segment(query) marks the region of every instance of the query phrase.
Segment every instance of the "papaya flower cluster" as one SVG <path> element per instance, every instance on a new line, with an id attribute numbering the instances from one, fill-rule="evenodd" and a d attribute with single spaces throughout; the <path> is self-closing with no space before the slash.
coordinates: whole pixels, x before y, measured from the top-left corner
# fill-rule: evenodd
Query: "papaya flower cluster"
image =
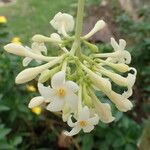
<path id="1" fill-rule="evenodd" d="M 33 108 L 40 106 L 51 112 L 61 112 L 63 121 L 67 123 L 72 129 L 64 132 L 67 136 L 71 136 L 75 135 L 81 131 L 90 133 L 99 122 L 110 123 L 115 120 L 115 118 L 112 113 L 111 106 L 114 104 L 119 111 L 124 112 L 131 110 L 133 105 L 128 98 L 132 95 L 132 91 L 136 78 L 137 73 L 135 68 L 129 67 L 131 60 L 131 54 L 125 49 L 126 45 L 126 40 L 120 39 L 118 43 L 114 38 L 110 38 L 110 43 L 114 52 L 108 53 L 99 53 L 97 46 L 89 42 L 88 39 L 96 33 L 105 27 L 106 23 L 102 20 L 98 20 L 92 30 L 87 34 L 81 37 L 80 38 L 80 42 L 85 46 L 79 48 L 83 50 L 78 53 L 74 48 L 74 42 L 75 36 L 70 33 L 74 31 L 75 22 L 73 16 L 69 15 L 69 14 L 58 12 L 50 22 L 51 26 L 57 31 L 48 36 L 37 34 L 32 37 L 32 41 L 31 47 L 24 46 L 16 43 L 7 44 L 4 48 L 7 52 L 24 57 L 23 62 L 23 66 L 28 66 L 32 61 L 36 61 L 39 65 L 35 67 L 28 67 L 18 74 L 15 81 L 18 84 L 22 84 L 30 81 L 36 78 L 39 92 L 39 96 L 35 97 L 30 100 L 28 107 L 32 109 Z M 60 51 L 60 56 L 49 56 L 46 44 L 48 43 L 55 45 Z M 102 102 L 95 94 L 101 92 L 113 103 Z M 112 84 L 128 89 L 122 93 L 118 93 L 112 89 Z M 85 47 L 91 51 L 90 54 L 86 55 L 85 51 Z M 122 75 L 126 73 L 126 77 Z"/>

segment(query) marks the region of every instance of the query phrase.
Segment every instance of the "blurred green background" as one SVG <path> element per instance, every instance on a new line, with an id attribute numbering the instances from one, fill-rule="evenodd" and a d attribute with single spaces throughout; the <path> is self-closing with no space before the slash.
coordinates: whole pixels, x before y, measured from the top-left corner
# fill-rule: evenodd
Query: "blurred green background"
<path id="1" fill-rule="evenodd" d="M 66 138 L 62 133 L 63 129 L 68 129 L 68 126 L 56 115 L 38 108 L 31 110 L 27 107 L 29 101 L 33 96 L 38 95 L 36 84 L 36 81 L 31 82 L 26 85 L 15 85 L 15 76 L 23 69 L 22 64 L 22 58 L 8 54 L 3 49 L 4 45 L 12 41 L 16 42 L 20 41 L 24 45 L 30 45 L 31 38 L 34 34 L 38 33 L 49 36 L 54 31 L 50 25 L 49 22 L 58 11 L 67 12 L 75 16 L 76 12 L 77 0 L 19 0 L 13 3 L 3 5 L 2 0 L 1 0 L 0 3 L 0 80 L 0 150 L 52 150 L 63 149 L 100 150 L 136 150 L 138 144 L 141 150 L 149 150 L 150 146 L 150 129 L 148 120 L 150 113 L 150 14 L 150 6 L 148 1 L 136 0 L 134 2 L 130 0 L 125 1 L 121 0 L 86 0 L 86 6 L 84 32 L 90 27 L 90 22 L 95 21 L 101 18 L 108 22 L 108 28 L 97 36 L 91 39 L 93 41 L 97 44 L 102 52 L 107 52 L 112 50 L 108 41 L 109 37 L 113 36 L 118 39 L 123 37 L 128 43 L 127 49 L 131 52 L 132 58 L 132 66 L 136 68 L 138 72 L 137 79 L 134 89 L 134 94 L 130 99 L 132 100 L 135 106 L 131 112 L 124 113 L 114 110 L 114 114 L 117 120 L 110 124 L 104 124 L 100 122 L 93 132 L 86 134 L 81 133 L 77 136 L 73 138 Z M 6 20 L 4 21 L 2 16 L 6 16 Z M 55 54 L 54 48 L 51 53 Z"/>

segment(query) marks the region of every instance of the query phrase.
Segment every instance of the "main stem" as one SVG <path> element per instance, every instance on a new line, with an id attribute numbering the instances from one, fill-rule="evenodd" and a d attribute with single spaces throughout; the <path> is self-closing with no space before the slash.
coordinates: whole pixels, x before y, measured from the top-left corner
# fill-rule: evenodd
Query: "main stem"
<path id="1" fill-rule="evenodd" d="M 71 51 L 71 55 L 72 53 L 74 55 L 76 51 L 80 52 L 81 40 L 80 38 L 82 34 L 83 23 L 84 9 L 85 0 L 78 0 L 78 4 L 77 17 L 76 21 L 75 36 L 75 40 L 72 47 Z"/>

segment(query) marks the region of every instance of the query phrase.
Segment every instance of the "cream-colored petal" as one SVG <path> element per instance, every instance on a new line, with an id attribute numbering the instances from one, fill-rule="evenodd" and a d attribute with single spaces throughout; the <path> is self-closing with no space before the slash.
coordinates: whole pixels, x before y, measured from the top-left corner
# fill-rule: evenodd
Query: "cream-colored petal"
<path id="1" fill-rule="evenodd" d="M 51 80 L 51 84 L 52 88 L 57 89 L 55 88 L 63 87 L 65 82 L 65 71 L 60 71 L 54 75 Z"/>
<path id="2" fill-rule="evenodd" d="M 76 123 L 72 122 L 72 121 L 71 117 L 72 119 L 72 115 L 70 116 L 69 117 L 67 122 L 70 127 L 74 127 L 78 124 L 75 122 Z"/>
<path id="3" fill-rule="evenodd" d="M 131 96 L 132 96 L 133 93 L 132 88 L 127 88 L 129 89 L 122 94 L 123 97 L 128 98 Z"/>
<path id="4" fill-rule="evenodd" d="M 75 82 L 71 81 L 66 81 L 65 86 L 70 90 L 75 93 L 76 92 L 79 90 L 79 87 Z"/>
<path id="5" fill-rule="evenodd" d="M 119 50 L 119 46 L 115 39 L 113 38 L 111 38 L 111 44 L 115 51 L 118 51 Z"/>
<path id="6" fill-rule="evenodd" d="M 47 107 L 46 109 L 53 112 L 61 111 L 62 110 L 64 105 L 64 101 L 59 99 L 56 99 L 51 102 L 50 103 Z"/>
<path id="7" fill-rule="evenodd" d="M 75 126 L 70 132 L 66 131 L 63 133 L 67 136 L 73 136 L 79 133 L 81 129 L 79 126 Z"/>
<path id="8" fill-rule="evenodd" d="M 22 61 L 24 67 L 28 66 L 28 64 L 34 59 L 27 57 L 23 59 L 23 63 Z"/>
<path id="9" fill-rule="evenodd" d="M 89 119 L 90 115 L 90 112 L 88 107 L 86 106 L 84 106 L 79 116 L 79 120 L 85 120 Z"/>
<path id="10" fill-rule="evenodd" d="M 77 110 L 78 98 L 78 96 L 72 92 L 71 91 L 67 91 L 67 93 L 65 99 L 66 103 L 70 106 L 73 111 Z"/>
<path id="11" fill-rule="evenodd" d="M 119 42 L 119 44 L 120 50 L 124 50 L 126 46 L 126 41 L 124 39 L 120 39 Z"/>
<path id="12" fill-rule="evenodd" d="M 56 93 L 54 89 L 50 88 L 50 86 L 46 87 L 42 84 L 40 83 L 38 83 L 38 89 L 42 97 L 48 102 L 50 102 L 51 101 L 53 96 L 57 94 Z"/>
<path id="13" fill-rule="evenodd" d="M 62 34 L 62 26 L 65 25 L 64 28 L 66 32 L 68 32 L 73 31 L 74 27 L 74 20 L 72 16 L 68 14 L 59 12 L 60 13 L 57 13 L 54 17 L 50 22 L 50 23 L 58 32 L 58 33 Z"/>
<path id="14" fill-rule="evenodd" d="M 92 125 L 87 125 L 87 126 L 83 128 L 83 130 L 86 134 L 87 133 L 91 132 L 94 128 L 94 126 Z"/>
<path id="15" fill-rule="evenodd" d="M 89 124 L 93 125 L 97 125 L 99 122 L 99 118 L 97 114 L 95 114 L 94 117 L 90 118 L 87 120 Z"/>

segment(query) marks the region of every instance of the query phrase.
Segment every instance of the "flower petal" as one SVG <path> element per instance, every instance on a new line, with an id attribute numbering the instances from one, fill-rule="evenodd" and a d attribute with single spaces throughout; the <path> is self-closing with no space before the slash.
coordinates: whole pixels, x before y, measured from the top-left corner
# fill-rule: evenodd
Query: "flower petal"
<path id="1" fill-rule="evenodd" d="M 71 81 L 66 81 L 65 85 L 66 85 L 67 88 L 71 90 L 71 91 L 75 93 L 76 92 L 79 90 L 79 87 L 75 82 Z"/>
<path id="2" fill-rule="evenodd" d="M 119 50 L 119 46 L 115 39 L 113 38 L 111 38 L 111 44 L 115 51 L 118 51 Z"/>
<path id="3" fill-rule="evenodd" d="M 44 98 L 42 96 L 38 96 L 33 98 L 32 98 L 29 103 L 28 106 L 29 108 L 33 108 L 36 107 L 40 105 L 44 102 Z"/>
<path id="4" fill-rule="evenodd" d="M 96 113 L 94 117 L 88 119 L 89 124 L 93 125 L 97 125 L 99 122 L 99 118 L 97 114 Z"/>
<path id="5" fill-rule="evenodd" d="M 27 57 L 25 57 L 22 62 L 24 67 L 28 66 L 28 64 L 34 59 Z"/>
<path id="6" fill-rule="evenodd" d="M 78 97 L 77 95 L 72 92 L 68 92 L 65 98 L 66 102 L 71 108 L 72 110 L 73 108 L 73 111 L 77 109 Z"/>
<path id="7" fill-rule="evenodd" d="M 67 122 L 70 127 L 72 127 L 76 126 L 77 123 L 73 123 L 71 118 L 72 116 L 73 115 L 69 116 L 68 121 Z"/>
<path id="8" fill-rule="evenodd" d="M 90 115 L 90 112 L 88 107 L 86 105 L 82 110 L 79 117 L 79 120 L 85 120 L 89 119 Z"/>
<path id="9" fill-rule="evenodd" d="M 75 126 L 70 132 L 66 131 L 63 133 L 67 136 L 73 136 L 77 134 L 78 134 L 81 129 L 79 126 Z"/>
<path id="10" fill-rule="evenodd" d="M 64 105 L 64 101 L 59 99 L 56 99 L 54 100 L 48 105 L 46 109 L 53 112 L 61 111 L 62 110 Z"/>
<path id="11" fill-rule="evenodd" d="M 45 101 L 49 102 L 53 99 L 51 99 L 55 94 L 55 90 L 53 90 L 53 89 L 49 87 L 45 87 L 43 84 L 39 83 L 38 84 L 38 89 L 41 95 L 45 100 Z"/>
<path id="12" fill-rule="evenodd" d="M 126 46 L 126 41 L 124 39 L 120 39 L 119 42 L 119 44 L 120 50 L 124 50 Z"/>
<path id="13" fill-rule="evenodd" d="M 94 128 L 94 126 L 93 125 L 89 125 L 85 127 L 84 126 L 83 130 L 86 134 L 87 133 L 91 132 Z"/>
<path id="14" fill-rule="evenodd" d="M 63 86 L 65 82 L 65 71 L 61 71 L 57 73 L 52 77 L 51 82 L 51 84 L 52 88 L 56 89 L 57 88 Z"/>

